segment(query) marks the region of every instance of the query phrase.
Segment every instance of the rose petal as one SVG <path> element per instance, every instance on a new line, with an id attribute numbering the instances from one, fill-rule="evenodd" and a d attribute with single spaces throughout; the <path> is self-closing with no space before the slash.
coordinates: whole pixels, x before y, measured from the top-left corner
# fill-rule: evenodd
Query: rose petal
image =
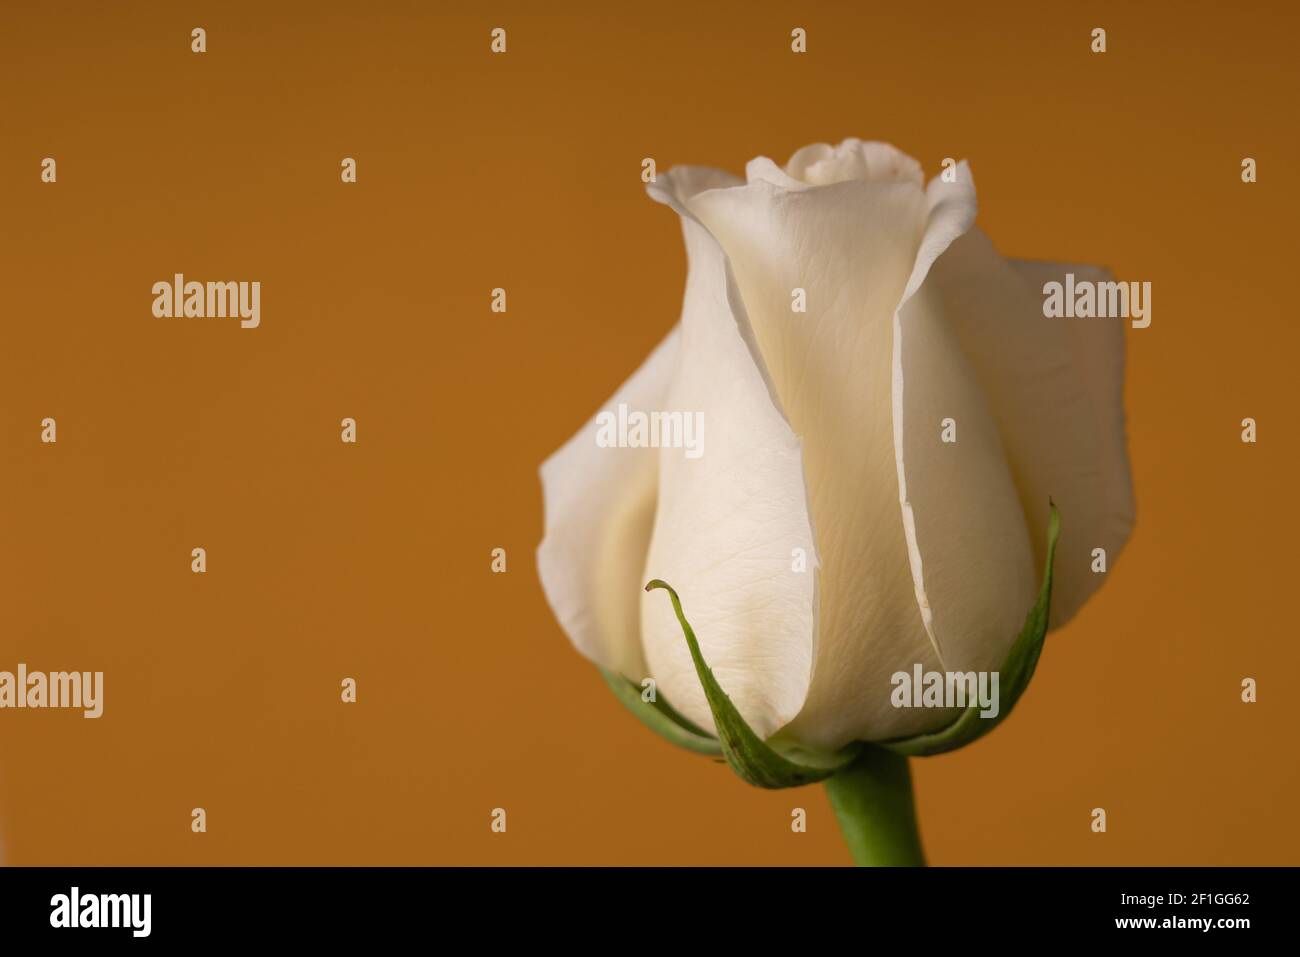
<path id="1" fill-rule="evenodd" d="M 1094 267 L 1003 260 L 986 236 L 975 230 L 956 244 L 936 266 L 932 277 L 944 299 L 958 335 L 989 398 L 1027 517 L 1036 563 L 1042 563 L 1046 537 L 1047 497 L 1054 499 L 1062 514 L 1062 532 L 1055 559 L 1051 623 L 1056 628 L 1068 620 L 1107 577 L 1091 572 L 1093 548 L 1105 547 L 1110 568 L 1133 528 L 1135 510 L 1124 433 L 1123 388 L 1124 349 L 1122 320 L 1045 318 L 1042 286 L 1073 272 L 1078 280 L 1105 281 L 1110 274 Z"/>
<path id="2" fill-rule="evenodd" d="M 975 220 L 975 192 L 967 165 L 956 166 L 954 183 L 935 178 L 927 192 L 929 211 L 927 230 L 894 321 L 893 420 L 899 491 L 918 606 L 943 671 L 997 671 L 1018 634 L 1037 593 L 1038 577 L 1022 508 L 983 387 L 962 345 L 943 298 L 928 280 Z M 948 429 L 955 441 L 943 441 Z"/>
<path id="3" fill-rule="evenodd" d="M 544 503 L 544 537 L 537 550 L 538 569 L 544 592 L 560 625 L 579 652 L 600 666 L 640 683 L 647 673 L 640 639 L 640 606 L 644 567 L 657 496 L 658 457 L 654 448 L 601 448 L 596 445 L 597 422 L 595 416 L 541 466 Z M 602 408 L 613 412 L 621 402 L 633 409 L 663 408 L 680 352 L 680 327 L 675 327 L 645 362 Z"/>
<path id="4" fill-rule="evenodd" d="M 647 191 L 682 215 L 689 265 L 682 319 L 681 357 L 665 410 L 702 413 L 704 425 L 703 455 L 692 460 L 679 448 L 660 452 L 659 501 L 645 577 L 663 579 L 677 589 L 712 672 L 751 728 L 764 739 L 791 720 L 805 701 L 811 674 L 816 630 L 817 557 L 807 505 L 800 444 L 778 406 L 724 256 L 716 241 L 685 207 L 702 182 L 696 174 L 674 170 Z M 642 624 L 647 660 L 659 687 L 673 706 L 702 727 L 713 728 L 714 722 L 679 625 L 665 596 L 658 591 L 643 598 Z M 793 570 L 794 549 L 804 550 L 807 570 Z"/>

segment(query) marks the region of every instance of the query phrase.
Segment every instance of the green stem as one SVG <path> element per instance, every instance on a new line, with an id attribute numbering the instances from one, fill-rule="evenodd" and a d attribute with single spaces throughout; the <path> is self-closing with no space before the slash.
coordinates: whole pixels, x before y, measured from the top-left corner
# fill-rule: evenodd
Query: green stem
<path id="1" fill-rule="evenodd" d="M 911 779 L 907 757 L 867 744 L 858 759 L 827 780 L 825 786 L 855 864 L 859 866 L 924 866 L 925 862 L 915 812 Z"/>

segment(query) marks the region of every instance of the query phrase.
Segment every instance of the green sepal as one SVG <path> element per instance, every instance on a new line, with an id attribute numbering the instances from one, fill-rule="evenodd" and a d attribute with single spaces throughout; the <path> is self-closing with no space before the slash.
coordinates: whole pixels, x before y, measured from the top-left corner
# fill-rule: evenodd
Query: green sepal
<path id="1" fill-rule="evenodd" d="M 719 732 L 722 753 L 732 770 L 750 785 L 766 788 L 794 787 L 825 780 L 856 757 L 857 749 L 853 748 L 830 756 L 815 756 L 807 752 L 798 752 L 806 761 L 792 760 L 764 741 L 751 729 L 719 684 L 704 659 L 695 635 L 683 612 L 678 595 L 667 583 L 656 579 L 646 584 L 646 590 L 663 589 L 667 591 L 686 640 L 694 665 Z"/>
<path id="2" fill-rule="evenodd" d="M 1037 600 L 1029 612 L 1021 633 L 1013 645 L 999 673 L 1000 703 L 998 716 L 988 718 L 980 718 L 978 703 L 969 707 L 953 722 L 941 730 L 903 739 L 879 742 L 879 746 L 899 754 L 913 756 L 927 756 L 946 752 L 966 745 L 989 732 L 1008 716 L 1033 676 L 1042 648 L 1047 629 L 1050 609 L 1053 563 L 1060 527 L 1059 513 L 1054 503 L 1050 503 L 1046 564 L 1043 580 Z"/>
<path id="3" fill-rule="evenodd" d="M 673 744 L 691 751 L 719 758 L 723 751 L 718 740 L 697 727 L 682 716 L 657 694 L 654 703 L 643 700 L 640 687 L 624 676 L 598 668 L 602 676 L 620 702 L 639 720 L 653 731 Z"/>

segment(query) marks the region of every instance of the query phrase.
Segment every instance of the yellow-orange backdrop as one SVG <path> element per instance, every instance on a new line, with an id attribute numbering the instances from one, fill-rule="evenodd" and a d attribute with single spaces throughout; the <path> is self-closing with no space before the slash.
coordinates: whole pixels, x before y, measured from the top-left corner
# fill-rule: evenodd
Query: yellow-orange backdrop
<path id="1" fill-rule="evenodd" d="M 915 764 L 924 837 L 933 863 L 1296 863 L 1300 846 L 1292 681 L 1300 663 L 1291 615 L 1295 513 L 1293 249 L 1297 14 L 1284 4 L 1036 4 L 669 3 L 641 7 L 579 4 L 177 3 L 25 5 L 0 12 L 0 258 L 4 275 L 0 395 L 0 666 L 105 671 L 105 717 L 91 722 L 69 712 L 0 711 L 0 834 L 7 863 L 847 863 L 824 793 L 751 791 L 722 767 L 671 749 L 627 716 L 565 640 L 542 598 L 531 555 L 542 530 L 537 465 L 609 395 L 677 318 L 685 269 L 677 218 L 643 196 L 640 159 L 730 167 L 852 135 L 893 141 L 935 171 L 945 155 L 971 160 L 985 228 L 1007 255 L 1098 263 L 1154 286 L 1152 327 L 1128 333 L 1130 439 L 1138 506 L 1137 532 L 1101 594 L 1047 646 L 1036 680 L 1009 723 L 968 750 Z M 180 270 L 197 279 L 260 279 L 263 325 L 152 318 L 150 285 Z M 339 679 L 357 677 L 360 702 L 340 704 Z M 508 288 L 509 313 L 489 313 L 489 289 Z M 809 833 L 791 834 L 790 807 L 809 809 Z M 493 26 L 508 28 L 508 54 L 488 53 Z M 1239 702 L 1241 677 L 1259 679 L 1259 703 Z M 342 416 L 359 421 L 356 447 L 338 441 Z M 1243 416 L 1259 419 L 1259 444 L 1239 442 Z M 341 157 L 358 159 L 359 183 L 340 184 Z M 490 574 L 489 551 L 508 548 L 509 573 Z M 58 444 L 39 443 L 42 417 L 58 419 Z M 508 834 L 489 832 L 492 807 L 509 810 Z M 792 27 L 807 28 L 809 53 L 789 52 Z M 208 574 L 190 573 L 192 547 L 208 549 Z M 1092 27 L 1108 29 L 1109 52 L 1089 52 Z M 1242 157 L 1258 159 L 1259 183 L 1240 182 Z M 39 182 L 44 156 L 58 159 L 58 183 Z M 1110 814 L 1105 836 L 1088 829 L 1094 806 Z M 208 53 L 190 53 L 194 26 L 207 29 Z M 190 832 L 195 806 L 208 810 L 208 834 Z"/>

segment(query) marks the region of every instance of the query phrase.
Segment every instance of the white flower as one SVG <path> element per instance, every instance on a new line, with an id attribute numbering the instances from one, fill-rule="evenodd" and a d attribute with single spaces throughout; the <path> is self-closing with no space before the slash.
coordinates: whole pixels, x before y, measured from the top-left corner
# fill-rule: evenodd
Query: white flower
<path id="1" fill-rule="evenodd" d="M 966 163 L 925 185 L 919 163 L 890 146 L 850 139 L 835 147 L 819 144 L 800 149 L 783 169 L 764 157 L 747 164 L 747 182 L 705 167 L 675 168 L 647 190 L 681 216 L 690 263 L 681 322 L 604 407 L 701 413 L 709 436 L 702 457 L 691 459 L 675 448 L 598 448 L 594 418 L 541 467 L 547 516 L 537 560 L 544 589 L 562 627 L 585 657 L 638 683 L 650 676 L 672 706 L 705 729 L 714 723 L 670 603 L 641 589 L 653 577 L 675 586 L 716 677 L 755 732 L 827 751 L 855 740 L 883 740 L 940 728 L 954 718 L 952 711 L 892 707 L 890 676 L 897 671 L 997 671 L 1035 598 L 1045 559 L 1050 496 L 1060 508 L 1063 530 L 1055 561 L 1052 626 L 1068 620 L 1106 576 L 1092 572 L 1092 549 L 1105 548 L 1110 568 L 1132 529 L 1134 511 L 1123 425 L 1123 335 L 1120 320 L 1045 318 L 1041 286 L 1067 273 L 1098 280 L 1105 274 L 1089 266 L 1005 261 L 973 223 L 977 200 Z M 943 420 L 955 422 L 956 442 L 940 441 Z M 806 313 L 791 309 L 795 289 L 805 290 Z M 797 549 L 807 554 L 807 571 L 797 571 Z"/>

